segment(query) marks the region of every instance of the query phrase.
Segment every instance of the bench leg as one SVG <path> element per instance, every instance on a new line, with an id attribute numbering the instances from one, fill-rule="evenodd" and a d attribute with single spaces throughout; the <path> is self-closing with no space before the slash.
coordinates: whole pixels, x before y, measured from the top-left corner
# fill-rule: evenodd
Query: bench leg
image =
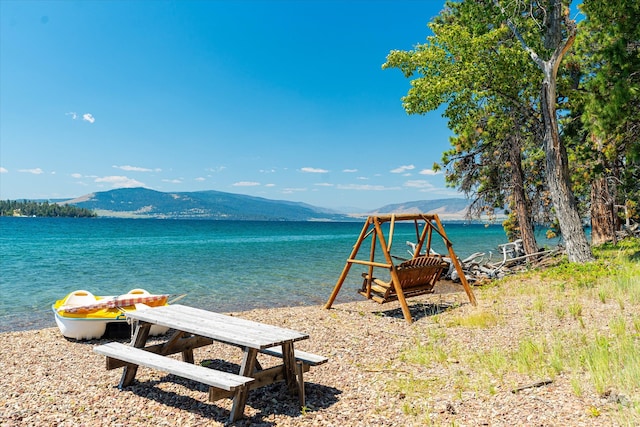
<path id="1" fill-rule="evenodd" d="M 298 389 L 298 385 L 296 379 L 296 362 L 293 344 L 294 343 L 288 342 L 282 344 L 282 354 L 284 369 L 284 373 L 285 379 L 289 392 L 293 395 Z"/>
<path id="2" fill-rule="evenodd" d="M 304 367 L 302 362 L 298 361 L 296 364 L 296 373 L 298 385 L 298 391 L 300 407 L 303 408 L 305 407 L 305 387 L 303 375 Z"/>
<path id="3" fill-rule="evenodd" d="M 236 392 L 233 398 L 233 402 L 230 417 L 230 422 L 232 423 L 243 416 L 249 389 L 248 387 L 243 387 Z M 239 375 L 250 377 L 252 377 L 255 371 L 258 349 L 248 348 L 245 348 L 241 367 Z"/>
<path id="4" fill-rule="evenodd" d="M 150 332 L 151 324 L 140 322 L 136 322 L 134 335 L 131 342 L 131 345 L 137 348 L 141 348 L 145 345 Z M 130 385 L 134 380 L 137 373 L 138 365 L 127 364 L 124 368 L 122 376 L 119 385 L 120 389 Z"/>
<path id="5" fill-rule="evenodd" d="M 193 349 L 189 349 L 182 352 L 182 360 L 187 363 L 194 364 L 194 356 Z"/>
<path id="6" fill-rule="evenodd" d="M 179 348 L 179 341 L 184 337 L 188 335 L 186 332 L 176 331 L 172 337 L 168 340 L 164 347 L 162 354 L 168 354 L 166 353 L 175 349 L 173 348 Z M 187 348 L 181 352 L 183 361 L 189 363 L 194 364 L 194 356 L 192 348 Z"/>

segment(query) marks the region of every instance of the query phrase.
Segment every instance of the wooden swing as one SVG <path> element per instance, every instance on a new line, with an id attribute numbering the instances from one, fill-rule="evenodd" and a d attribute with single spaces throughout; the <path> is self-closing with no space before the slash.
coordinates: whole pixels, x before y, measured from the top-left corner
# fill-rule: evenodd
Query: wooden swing
<path id="1" fill-rule="evenodd" d="M 419 214 L 390 214 L 392 215 L 372 216 L 368 217 L 353 249 L 325 307 L 330 309 L 353 264 L 367 265 L 368 271 L 361 275 L 364 279 L 360 294 L 381 304 L 391 301 L 399 300 L 403 314 L 408 323 L 412 323 L 412 317 L 406 299 L 415 296 L 433 292 L 433 288 L 448 264 L 440 255 L 431 255 L 432 236 L 434 231 L 441 237 L 448 251 L 450 259 L 457 271 L 468 298 L 472 305 L 477 306 L 475 296 L 467 281 L 453 248 L 437 215 Z M 412 258 L 395 264 L 391 251 L 396 222 L 413 221 L 415 228 L 417 242 Z M 368 238 L 372 239 L 368 260 L 356 258 L 361 245 Z M 374 268 L 387 269 L 391 280 L 385 281 L 374 276 Z M 376 249 L 378 245 L 382 251 L 384 262 L 376 261 Z M 381 224 L 389 222 L 388 236 L 386 237 Z"/>

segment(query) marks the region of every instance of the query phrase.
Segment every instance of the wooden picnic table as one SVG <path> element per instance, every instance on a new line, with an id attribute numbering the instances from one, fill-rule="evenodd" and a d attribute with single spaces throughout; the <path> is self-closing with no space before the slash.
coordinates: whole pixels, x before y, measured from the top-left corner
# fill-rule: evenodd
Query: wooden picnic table
<path id="1" fill-rule="evenodd" d="M 130 347 L 115 342 L 96 347 L 95 351 L 107 356 L 107 369 L 124 368 L 119 388 L 130 385 L 136 376 L 138 365 L 145 365 L 196 380 L 210 385 L 209 400 L 214 401 L 227 396 L 233 399 L 230 419 L 232 423 L 243 415 L 249 390 L 284 380 L 290 393 L 299 395 L 301 406 L 304 406 L 304 383 L 302 374 L 313 366 L 326 362 L 327 358 L 295 350 L 293 343 L 310 338 L 305 333 L 200 309 L 177 304 L 127 312 L 126 316 L 134 322 L 134 331 Z M 193 349 L 212 344 L 215 341 L 242 348 L 243 356 L 238 374 L 230 374 L 194 365 Z M 149 331 L 152 325 L 164 326 L 174 330 L 166 341 L 147 346 Z M 258 352 L 281 358 L 283 363 L 263 370 L 257 359 Z M 181 353 L 183 362 L 168 357 L 157 357 Z M 208 378 L 216 373 L 221 374 L 214 378 Z"/>

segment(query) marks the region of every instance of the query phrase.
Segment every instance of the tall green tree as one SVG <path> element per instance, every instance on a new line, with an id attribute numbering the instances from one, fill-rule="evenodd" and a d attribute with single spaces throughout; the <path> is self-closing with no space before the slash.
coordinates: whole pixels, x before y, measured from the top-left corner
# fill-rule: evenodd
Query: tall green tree
<path id="1" fill-rule="evenodd" d="M 573 117 L 580 119 L 579 133 L 584 144 L 578 144 L 576 148 L 583 151 L 581 158 L 585 160 L 583 167 L 590 183 L 591 202 L 592 240 L 594 244 L 615 240 L 617 225 L 616 206 L 622 207 L 627 214 L 634 209 L 640 197 L 640 164 L 637 154 L 640 150 L 640 30 L 640 2 L 628 0 L 611 1 L 586 0 L 580 6 L 586 17 L 579 25 L 574 68 L 579 77 L 571 104 Z"/>
<path id="2" fill-rule="evenodd" d="M 521 233 L 530 233 L 529 220 L 542 205 L 544 198 L 535 171 L 544 170 L 545 183 L 571 262 L 584 262 L 594 259 L 583 229 L 577 201 L 572 189 L 566 143 L 561 132 L 557 87 L 559 67 L 576 39 L 576 22 L 568 16 L 570 0 L 475 0 L 447 2 L 443 12 L 429 25 L 434 34 L 412 51 L 391 51 L 383 68 L 397 67 L 408 77 L 416 77 L 403 101 L 406 112 L 423 114 L 446 104 L 445 116 L 449 118 L 449 125 L 456 135 L 452 140 L 453 148 L 443 156 L 443 163 L 453 165 L 447 176 L 449 182 L 471 191 L 484 203 L 496 205 L 507 200 L 515 208 Z M 537 157 L 536 142 L 544 151 L 544 169 L 532 162 Z M 534 200 L 542 204 L 535 207 Z M 528 252 L 535 250 L 531 244 Z"/>
<path id="3" fill-rule="evenodd" d="M 443 11 L 429 26 L 434 34 L 412 51 L 391 51 L 383 68 L 399 68 L 407 78 L 416 77 L 411 82 L 412 87 L 403 99 L 404 108 L 410 114 L 424 114 L 446 104 L 445 116 L 455 135 L 451 141 L 452 149 L 443 154 L 443 164 L 447 167 L 447 182 L 460 188 L 475 199 L 473 205 L 479 211 L 509 205 L 516 211 L 518 236 L 522 238 L 526 253 L 538 252 L 538 248 L 533 231 L 534 210 L 532 206 L 530 173 L 527 169 L 540 171 L 541 167 L 531 161 L 533 157 L 523 159 L 523 147 L 531 145 L 542 132 L 540 117 L 531 100 L 539 96 L 539 86 L 535 79 L 539 73 L 508 29 L 498 18 L 499 12 L 490 0 L 481 1 L 447 2 Z"/>

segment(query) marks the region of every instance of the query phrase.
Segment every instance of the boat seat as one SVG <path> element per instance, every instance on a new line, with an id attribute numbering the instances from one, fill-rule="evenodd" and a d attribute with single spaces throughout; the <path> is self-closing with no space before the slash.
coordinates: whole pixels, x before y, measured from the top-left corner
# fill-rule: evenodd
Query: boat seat
<path id="1" fill-rule="evenodd" d="M 76 290 L 68 295 L 64 300 L 63 305 L 70 307 L 87 305 L 95 303 L 97 299 L 91 292 L 84 290 Z"/>

